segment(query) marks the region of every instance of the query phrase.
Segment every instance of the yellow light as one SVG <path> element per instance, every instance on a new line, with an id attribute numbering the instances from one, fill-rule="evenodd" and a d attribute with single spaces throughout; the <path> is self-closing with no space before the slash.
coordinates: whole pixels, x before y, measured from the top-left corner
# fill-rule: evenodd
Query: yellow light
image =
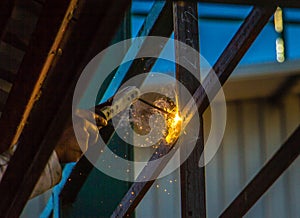
<path id="1" fill-rule="evenodd" d="M 275 14 L 274 15 L 274 23 L 276 32 L 281 33 L 283 30 L 283 21 L 282 10 L 279 6 L 276 10 Z"/>
<path id="2" fill-rule="evenodd" d="M 284 46 L 284 42 L 282 38 L 277 38 L 276 43 L 276 58 L 279 63 L 281 63 L 285 61 L 285 55 Z"/>
<path id="3" fill-rule="evenodd" d="M 177 140 L 181 131 L 181 127 L 182 119 L 179 114 L 177 107 L 175 110 L 177 112 L 173 113 L 176 114 L 172 117 L 169 117 L 167 120 L 167 129 L 168 133 L 166 137 L 166 141 L 169 145 L 170 144 Z"/>
<path id="4" fill-rule="evenodd" d="M 174 122 L 177 123 L 181 121 L 182 119 L 179 115 L 178 113 L 177 113 L 174 118 Z"/>

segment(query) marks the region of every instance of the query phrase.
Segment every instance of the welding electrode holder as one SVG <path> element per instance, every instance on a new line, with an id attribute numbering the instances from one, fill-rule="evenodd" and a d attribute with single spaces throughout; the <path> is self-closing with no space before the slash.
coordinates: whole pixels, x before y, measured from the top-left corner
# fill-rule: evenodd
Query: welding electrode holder
<path id="1" fill-rule="evenodd" d="M 146 101 L 145 99 L 139 98 L 141 97 L 141 93 L 139 89 L 134 86 L 130 86 L 123 89 L 116 94 L 105 102 L 96 106 L 95 106 L 94 110 L 96 114 L 104 118 L 108 121 L 118 114 L 122 111 L 129 107 L 136 101 L 138 100 L 151 107 L 171 117 L 174 117 L 174 114 L 165 110 L 165 109 L 159 107 L 155 105 L 154 105 L 152 101 Z M 175 103 L 167 97 L 158 93 L 155 93 L 157 99 L 164 99 L 172 108 L 175 107 Z M 97 124 L 97 119 L 96 118 L 96 122 L 97 126 L 99 126 L 99 120 Z M 147 93 L 150 94 L 152 93 Z"/>
<path id="2" fill-rule="evenodd" d="M 119 113 L 127 108 L 139 98 L 140 94 L 140 93 L 139 89 L 133 86 L 132 86 L 124 88 L 115 95 L 107 100 L 107 101 L 96 106 L 95 106 L 94 110 L 96 114 L 104 118 L 108 121 L 110 120 Z M 97 122 L 97 118 L 96 121 L 97 126 L 99 126 Z"/>

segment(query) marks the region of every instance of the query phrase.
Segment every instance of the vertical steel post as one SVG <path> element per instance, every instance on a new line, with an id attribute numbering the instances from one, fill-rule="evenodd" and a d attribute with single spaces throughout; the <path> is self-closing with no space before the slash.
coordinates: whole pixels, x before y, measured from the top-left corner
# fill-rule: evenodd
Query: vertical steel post
<path id="1" fill-rule="evenodd" d="M 201 116 L 200 118 L 200 127 L 198 137 L 195 148 L 189 157 L 180 167 L 181 189 L 181 207 L 182 217 L 193 217 L 202 218 L 206 217 L 205 181 L 205 168 L 198 168 L 198 161 L 204 148 L 203 129 L 203 121 Z M 196 50 L 199 51 L 199 42 L 198 17 L 197 2 L 191 2 L 177 1 L 173 3 L 174 39 L 184 43 Z M 199 86 L 200 76 L 200 55 L 195 56 L 192 60 L 188 60 L 184 49 L 180 48 L 180 44 L 175 42 L 175 48 L 176 62 L 185 62 L 193 67 L 198 75 L 194 75 L 184 68 L 177 64 L 176 67 L 176 79 L 184 85 L 192 95 L 196 91 Z M 180 98 L 182 90 L 178 86 L 179 103 L 180 107 L 186 105 L 186 99 Z"/>

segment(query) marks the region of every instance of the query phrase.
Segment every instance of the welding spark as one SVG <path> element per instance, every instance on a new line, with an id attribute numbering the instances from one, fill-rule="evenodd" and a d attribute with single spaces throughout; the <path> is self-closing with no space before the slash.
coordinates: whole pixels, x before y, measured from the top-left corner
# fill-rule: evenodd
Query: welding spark
<path id="1" fill-rule="evenodd" d="M 175 108 L 176 112 L 174 117 L 169 117 L 167 120 L 167 126 L 168 134 L 165 139 L 168 144 L 170 144 L 177 140 L 177 139 L 179 136 L 181 131 L 181 127 L 182 119 L 179 114 L 178 108 L 177 107 Z"/>

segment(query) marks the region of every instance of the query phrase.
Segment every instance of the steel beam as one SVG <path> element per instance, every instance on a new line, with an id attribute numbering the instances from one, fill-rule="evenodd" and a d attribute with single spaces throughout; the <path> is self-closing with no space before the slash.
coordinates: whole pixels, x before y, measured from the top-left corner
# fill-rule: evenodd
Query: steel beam
<path id="1" fill-rule="evenodd" d="M 204 148 L 203 129 L 203 121 L 201 116 L 198 138 L 194 149 L 186 161 L 180 166 L 181 202 L 181 216 L 184 218 L 189 217 L 206 218 L 205 175 L 205 167 L 199 168 L 198 166 L 198 162 L 202 153 Z M 177 1 L 173 3 L 174 39 L 184 43 L 188 45 L 199 52 L 199 42 L 198 19 L 198 15 L 197 2 L 181 1 Z M 175 42 L 175 49 L 176 63 L 188 63 L 197 73 L 197 75 L 193 75 L 185 68 L 177 64 L 176 65 L 176 79 L 187 88 L 192 95 L 200 85 L 200 55 L 192 57 L 193 58 L 187 61 L 186 59 L 188 55 L 184 54 L 179 44 Z M 179 107 L 183 106 L 187 103 L 186 99 L 180 98 L 182 91 L 178 86 L 177 91 L 179 98 Z"/>
<path id="2" fill-rule="evenodd" d="M 156 1 L 151 10 L 145 20 L 137 36 L 153 36 L 170 37 L 173 31 L 172 24 L 173 26 L 172 17 L 172 9 L 170 1 Z M 124 78 L 122 84 L 128 80 L 133 77 L 142 73 L 146 73 L 150 71 L 155 63 L 157 58 L 148 58 L 138 59 L 134 60 L 127 72 Z M 147 47 L 147 41 L 146 41 L 141 49 L 143 51 L 143 47 Z M 163 48 L 162 44 L 161 50 L 157 50 L 157 55 L 161 52 Z"/>
<path id="3" fill-rule="evenodd" d="M 201 85 L 196 91 L 193 96 L 194 99 L 198 107 L 200 112 L 203 113 L 209 105 L 208 99 L 205 93 L 206 92 L 210 93 L 211 96 L 215 96 L 219 91 L 216 87 L 215 74 L 219 79 L 220 84 L 223 85 L 227 80 L 237 65 L 261 31 L 275 11 L 276 7 L 272 7 L 268 6 L 265 7 L 255 6 L 240 27 L 237 33 L 233 37 L 227 46 L 214 65 L 212 69 L 208 74 L 203 81 Z"/>
<path id="4" fill-rule="evenodd" d="M 156 1 L 145 20 L 137 36 L 148 36 L 148 35 L 169 37 L 173 31 L 172 24 L 172 11 L 171 2 Z M 93 168 L 92 164 L 91 164 L 84 155 L 75 166 L 60 195 L 60 198 L 63 205 L 74 201 L 77 195 L 89 174 Z M 125 76 L 121 83 L 123 83 L 133 76 L 137 75 L 144 72 L 149 72 L 154 64 L 156 60 L 155 58 L 145 58 L 143 59 L 135 59 L 130 66 L 120 67 L 117 71 L 115 75 L 118 76 Z M 109 141 L 109 140 L 113 132 L 106 129 L 105 128 L 106 134 L 104 141 Z M 159 54 L 163 48 L 163 46 L 160 51 L 157 51 Z M 121 84 L 115 84 L 117 87 Z M 109 132 L 110 134 L 106 133 Z"/>
<path id="5" fill-rule="evenodd" d="M 16 151 L 2 179 L 0 186 L 0 195 L 6 200 L 0 201 L 0 211 L 1 217 L 19 217 L 22 210 L 32 191 L 65 127 L 67 119 L 71 117 L 71 106 L 74 89 L 77 81 L 83 69 L 90 60 L 94 56 L 103 49 L 107 47 L 123 17 L 126 10 L 130 4 L 129 0 L 120 2 L 116 0 L 108 2 L 96 0 L 80 1 L 75 0 L 71 1 L 52 0 L 45 2 L 44 11 L 41 19 L 38 23 L 35 37 L 31 43 L 31 49 L 22 65 L 24 68 L 28 67 L 29 74 L 26 74 L 25 68 L 21 73 L 30 78 L 30 66 L 35 70 L 35 74 L 39 74 L 44 65 L 49 64 L 47 70 L 49 74 L 42 86 L 42 91 L 37 99 L 29 117 L 28 122 L 24 129 Z M 106 32 L 107 35 L 101 40 L 95 37 L 98 32 Z M 50 63 L 44 60 L 48 53 L 54 56 Z M 106 14 L 111 11 L 115 12 L 113 17 Z M 30 83 L 20 87 L 29 87 L 34 84 Z M 91 48 L 95 43 L 96 39 L 98 43 L 96 47 Z M 19 98 L 15 96 L 12 100 L 17 101 Z M 22 95 L 22 90 L 16 94 Z M 53 51 L 53 46 L 58 48 Z M 38 47 L 44 45 L 43 49 Z M 34 68 L 35 64 L 39 67 Z M 31 53 L 35 54 L 30 57 Z M 36 57 L 40 55 L 43 57 Z"/>
<path id="6" fill-rule="evenodd" d="M 226 48 L 215 64 L 213 68 L 217 75 L 222 85 L 224 84 L 236 66 L 259 34 L 274 12 L 277 7 L 254 7 Z M 111 217 L 129 217 L 150 188 L 154 181 L 152 180 L 146 182 L 137 182 L 133 184 L 113 213 Z M 194 94 L 193 97 L 197 104 L 200 113 L 202 114 L 209 105 L 203 86 L 215 96 L 218 91 L 216 89 L 212 79 L 212 74 L 215 73 L 211 71 L 203 82 L 202 86 L 199 87 Z M 156 166 L 151 167 L 147 166 L 142 170 L 139 177 L 143 178 L 143 176 L 149 177 L 155 179 L 153 176 L 157 175 L 166 165 L 166 161 L 161 161 L 161 163 Z M 169 146 L 162 144 L 154 153 L 151 159 L 157 159 L 156 154 L 160 154 L 160 156 L 172 153 L 177 149 L 172 146 Z"/>
<path id="7" fill-rule="evenodd" d="M 233 201 L 224 211 L 220 216 L 221 218 L 238 217 L 243 217 L 247 212 L 272 185 L 280 176 L 293 162 L 299 156 L 300 152 L 300 125 L 297 128 L 287 140 L 260 171 L 240 193 Z"/>
<path id="8" fill-rule="evenodd" d="M 26 122 L 34 103 L 34 100 L 38 94 L 39 90 L 38 84 L 43 83 L 43 80 L 46 76 L 44 71 L 42 74 L 42 69 L 50 51 L 54 40 L 58 31 L 65 13 L 68 6 L 68 1 L 64 0 L 65 1 L 55 1 L 46 4 L 38 22 L 36 30 L 33 35 L 33 38 L 28 48 L 28 52 L 24 55 L 23 61 L 19 68 L 15 82 L 3 111 L 0 121 L 0 128 L 4 137 L 0 137 L 0 153 L 6 150 L 11 146 L 17 143 L 20 134 Z M 46 32 L 45 26 L 49 27 Z"/>

